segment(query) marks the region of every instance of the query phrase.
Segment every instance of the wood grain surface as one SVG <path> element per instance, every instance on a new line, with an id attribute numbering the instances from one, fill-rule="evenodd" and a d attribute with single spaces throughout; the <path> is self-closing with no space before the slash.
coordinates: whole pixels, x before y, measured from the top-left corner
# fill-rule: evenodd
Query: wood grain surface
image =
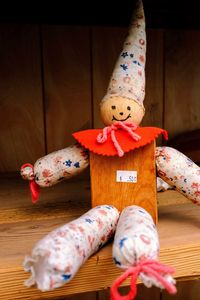
<path id="1" fill-rule="evenodd" d="M 178 282 L 177 285 L 177 293 L 175 297 L 173 295 L 173 298 L 168 294 L 164 291 L 163 291 L 161 300 L 199 300 L 200 298 L 200 281 L 198 280 L 193 280 L 191 281 L 186 281 Z"/>
<path id="2" fill-rule="evenodd" d="M 64 26 L 58 25 L 52 26 L 45 25 L 42 30 L 43 59 L 45 103 L 47 142 L 47 151 L 50 152 L 56 150 L 62 149 L 75 142 L 71 134 L 76 131 L 86 129 L 91 127 L 91 80 L 90 67 L 91 63 L 90 58 L 90 36 L 88 27 Z"/>
<path id="3" fill-rule="evenodd" d="M 137 294 L 134 300 L 161 300 L 160 297 L 161 295 L 160 290 L 154 287 L 150 289 L 145 287 L 143 284 L 139 284 L 137 287 Z M 108 289 L 104 291 L 100 291 L 98 296 L 99 296 L 98 300 L 109 300 L 110 298 L 110 290 Z M 126 295 L 129 291 L 129 287 L 122 287 L 121 289 L 120 287 L 120 292 L 122 295 Z"/>
<path id="4" fill-rule="evenodd" d="M 0 172 L 13 171 L 19 170 L 22 164 L 29 162 L 32 163 L 39 157 L 45 155 L 45 142 L 44 133 L 43 110 L 41 74 L 41 64 L 39 38 L 39 26 L 35 25 L 15 25 L 9 24 L 5 25 L 1 24 L 0 27 L 0 113 L 0 167 Z"/>
<path id="5" fill-rule="evenodd" d="M 200 75 L 200 61 L 199 57 L 200 49 L 200 31 L 166 30 L 165 45 L 165 115 L 164 126 L 169 132 L 171 138 L 181 133 L 200 128 L 200 112 L 199 97 Z"/>
<path id="6" fill-rule="evenodd" d="M 63 287 L 51 292 L 43 293 L 39 291 L 34 287 L 28 289 L 24 287 L 23 282 L 29 275 L 23 271 L 22 263 L 25 255 L 29 253 L 36 242 L 53 229 L 79 216 L 89 209 L 90 205 L 90 189 L 88 181 L 80 180 L 60 183 L 57 187 L 47 189 L 43 189 L 41 198 L 38 204 L 33 206 L 30 201 L 27 183 L 13 177 L 5 177 L 0 180 L 1 221 L 0 228 L 0 287 L 2 299 L 54 299 L 68 295 L 105 289 L 110 286 L 114 279 L 121 273 L 120 269 L 116 268 L 112 262 L 111 253 L 111 244 L 109 244 L 96 254 L 91 257 L 79 271 L 73 280 Z M 171 200 L 172 205 L 159 206 L 159 219 L 158 226 L 161 245 L 161 249 L 160 260 L 164 263 L 174 266 L 176 269 L 175 277 L 178 279 L 195 279 L 200 278 L 200 263 L 199 259 L 200 243 L 200 230 L 199 211 L 197 207 L 189 203 L 177 204 L 179 200 L 186 199 L 174 191 L 163 192 L 158 194 L 159 202 L 163 202 Z"/>
<path id="7" fill-rule="evenodd" d="M 91 190 L 92 198 L 92 206 L 94 207 L 98 205 L 109 203 L 115 206 L 121 211 L 127 206 L 135 204 L 145 208 L 152 216 L 155 222 L 157 222 L 157 204 L 156 197 L 155 154 L 155 146 L 154 142 L 150 144 L 125 154 L 123 157 L 119 158 L 118 156 L 110 157 L 99 155 L 92 153 L 90 155 Z M 137 172 L 137 183 L 129 182 L 116 182 L 116 174 L 118 170 L 131 170 Z"/>
<path id="8" fill-rule="evenodd" d="M 145 110 L 146 110 L 144 118 L 142 124 L 144 126 L 154 126 L 163 128 L 163 98 L 164 80 L 163 71 L 164 73 L 163 54 L 164 56 L 163 47 L 163 30 L 148 29 L 147 32 L 147 45 L 146 62 L 146 66 L 145 70 L 146 74 L 146 93 L 144 101 Z M 160 144 L 161 139 L 160 137 L 159 142 Z"/>
<path id="9" fill-rule="evenodd" d="M 1 119 L 0 130 L 0 154 L 2 158 L 0 162 L 0 172 L 15 171 L 25 162 L 33 162 L 46 153 L 63 148 L 73 143 L 72 132 L 93 127 L 102 127 L 99 111 L 99 104 L 106 91 L 115 63 L 120 52 L 127 32 L 127 28 L 117 27 L 98 27 L 55 25 L 29 25 L 1 24 L 0 29 L 1 54 L 0 61 L 1 68 L 0 81 L 0 115 Z M 147 29 L 146 95 L 144 103 L 146 112 L 142 125 L 163 127 L 169 131 L 169 137 L 173 138 L 179 134 L 200 128 L 199 84 L 200 80 L 199 63 L 200 35 L 199 31 L 179 30 Z M 161 137 L 156 143 L 161 145 Z M 196 159 L 198 153 L 194 154 Z"/>

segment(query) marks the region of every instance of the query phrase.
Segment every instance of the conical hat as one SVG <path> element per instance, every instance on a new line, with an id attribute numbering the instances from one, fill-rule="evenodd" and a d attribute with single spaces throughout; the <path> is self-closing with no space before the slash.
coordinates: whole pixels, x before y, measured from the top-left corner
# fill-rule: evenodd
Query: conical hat
<path id="1" fill-rule="evenodd" d="M 145 20 L 143 6 L 142 2 L 143 1 L 139 0 L 135 9 L 130 27 L 129 32 L 124 44 L 123 49 L 118 59 L 116 64 L 109 84 L 108 89 L 106 94 L 102 100 L 104 102 L 109 98 L 118 96 L 120 97 L 124 97 L 137 102 L 143 107 L 143 102 L 145 95 L 145 72 L 146 50 L 146 43 Z"/>

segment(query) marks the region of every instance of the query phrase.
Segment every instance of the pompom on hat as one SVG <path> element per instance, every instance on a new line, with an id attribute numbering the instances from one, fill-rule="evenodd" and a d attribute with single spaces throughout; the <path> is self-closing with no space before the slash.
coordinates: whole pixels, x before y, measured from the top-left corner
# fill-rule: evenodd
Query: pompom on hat
<path id="1" fill-rule="evenodd" d="M 121 97 L 135 101 L 144 109 L 143 102 L 145 95 L 145 72 L 146 50 L 146 43 L 145 20 L 143 6 L 142 1 L 138 0 L 136 6 L 131 23 L 128 35 L 124 43 L 123 49 L 118 59 L 116 64 L 108 86 L 107 92 L 103 99 L 102 98 L 101 104 L 112 97 Z"/>

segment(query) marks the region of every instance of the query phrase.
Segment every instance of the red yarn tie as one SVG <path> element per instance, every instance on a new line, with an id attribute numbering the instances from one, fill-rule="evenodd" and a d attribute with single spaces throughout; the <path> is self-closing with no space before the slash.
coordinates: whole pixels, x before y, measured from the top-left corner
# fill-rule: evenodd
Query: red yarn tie
<path id="1" fill-rule="evenodd" d="M 118 121 L 111 125 L 104 128 L 102 133 L 100 133 L 97 137 L 97 142 L 99 143 L 103 143 L 107 141 L 109 133 L 110 135 L 111 133 L 111 139 L 117 151 L 119 157 L 122 157 L 124 154 L 124 152 L 121 147 L 115 136 L 115 131 L 119 129 L 123 129 L 125 131 L 130 135 L 133 140 L 137 141 L 141 139 L 141 136 L 140 136 L 132 131 L 137 130 L 137 125 L 136 125 L 131 122 L 126 122 Z"/>
<path id="2" fill-rule="evenodd" d="M 32 199 L 32 203 L 35 204 L 37 203 L 39 197 L 40 189 L 39 185 L 34 181 L 36 180 L 33 180 L 29 182 L 29 185 L 31 193 Z"/>
<path id="3" fill-rule="evenodd" d="M 144 260 L 146 261 L 142 261 L 137 265 L 133 267 L 128 268 L 121 276 L 119 276 L 113 284 L 111 288 L 111 295 L 110 299 L 113 300 L 132 300 L 135 298 L 137 291 L 137 287 L 136 283 L 138 277 L 141 272 L 145 273 L 147 276 L 155 278 L 170 294 L 175 294 L 176 292 L 176 288 L 173 283 L 169 282 L 164 276 L 173 274 L 174 273 L 174 269 L 165 265 L 164 265 L 157 261 L 153 260 Z M 128 277 L 131 277 L 130 290 L 130 291 L 127 295 L 123 296 L 119 293 L 118 289 L 120 286 Z"/>

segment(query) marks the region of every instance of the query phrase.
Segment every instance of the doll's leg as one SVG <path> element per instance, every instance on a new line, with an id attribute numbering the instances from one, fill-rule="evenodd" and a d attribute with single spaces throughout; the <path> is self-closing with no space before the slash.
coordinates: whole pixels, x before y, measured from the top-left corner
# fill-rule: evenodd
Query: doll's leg
<path id="1" fill-rule="evenodd" d="M 157 172 L 160 177 L 170 185 L 175 187 L 174 188 L 194 203 L 200 205 L 200 167 L 196 165 L 193 161 L 177 150 L 173 148 L 169 147 L 156 147 L 156 160 Z"/>
<path id="2" fill-rule="evenodd" d="M 36 284 L 41 291 L 48 291 L 61 286 L 70 281 L 85 261 L 111 238 L 115 230 L 119 216 L 119 212 L 115 207 L 108 205 L 102 205 L 92 209 L 77 219 L 61 227 L 56 229 L 39 241 L 33 249 L 30 257 L 26 257 L 24 263 L 25 271 L 31 272 L 31 276 L 25 283 L 27 287 Z"/>
<path id="3" fill-rule="evenodd" d="M 113 244 L 113 259 L 117 267 L 124 269 L 125 271 L 114 283 L 111 289 L 111 300 L 120 299 L 125 299 L 120 297 L 118 290 L 119 286 L 129 277 L 131 277 L 131 285 L 129 295 L 126 299 L 134 299 L 136 292 L 136 283 L 138 275 L 140 278 L 147 287 L 154 285 L 162 289 L 166 288 L 169 293 L 175 293 L 176 289 L 174 285 L 175 281 L 172 277 L 173 269 L 161 264 L 158 260 L 159 254 L 159 241 L 157 229 L 149 213 L 141 207 L 133 205 L 126 208 L 121 213 L 118 223 Z"/>
<path id="4" fill-rule="evenodd" d="M 24 164 L 21 168 L 21 174 L 22 178 L 30 181 L 30 187 L 32 192 L 32 196 L 33 202 L 37 202 L 37 191 L 41 187 L 48 187 L 54 185 L 59 182 L 65 179 L 68 179 L 80 173 L 88 166 L 89 162 L 88 154 L 84 148 L 77 144 L 75 144 L 64 149 L 56 151 L 45 156 L 37 160 L 33 166 L 29 164 Z M 34 197 L 35 192 L 36 196 Z"/>

